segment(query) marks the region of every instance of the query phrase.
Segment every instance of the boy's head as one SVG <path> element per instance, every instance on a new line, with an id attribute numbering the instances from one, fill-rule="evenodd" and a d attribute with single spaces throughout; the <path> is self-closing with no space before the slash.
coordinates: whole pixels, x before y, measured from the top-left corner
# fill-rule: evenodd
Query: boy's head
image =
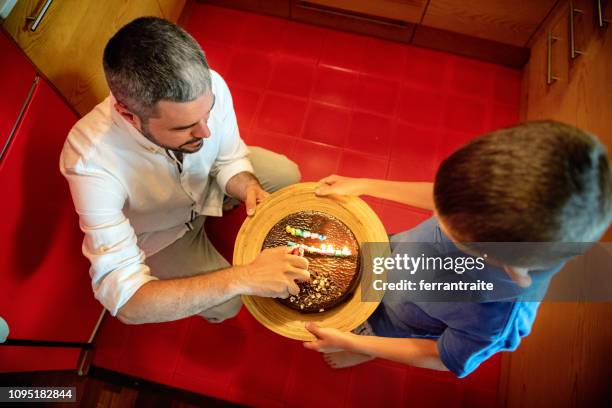
<path id="1" fill-rule="evenodd" d="M 458 242 L 570 242 L 581 243 L 597 241 L 605 231 L 612 218 L 612 171 L 605 147 L 593 136 L 576 128 L 555 121 L 535 121 L 495 131 L 470 142 L 443 161 L 436 175 L 434 187 L 434 197 L 437 214 L 446 231 Z M 563 261 L 553 254 L 538 254 L 542 265 L 549 265 Z M 512 259 L 498 259 L 502 263 L 512 265 Z"/>

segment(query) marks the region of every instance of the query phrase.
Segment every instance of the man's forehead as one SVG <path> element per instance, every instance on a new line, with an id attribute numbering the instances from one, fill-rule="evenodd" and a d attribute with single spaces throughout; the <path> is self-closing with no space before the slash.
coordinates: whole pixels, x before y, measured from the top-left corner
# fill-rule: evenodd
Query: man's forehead
<path id="1" fill-rule="evenodd" d="M 185 102 L 179 102 L 164 100 L 159 101 L 155 106 L 154 111 L 154 115 L 156 118 L 163 119 L 183 118 L 187 115 L 204 115 L 211 109 L 214 99 L 214 94 L 210 91 L 191 101 Z"/>

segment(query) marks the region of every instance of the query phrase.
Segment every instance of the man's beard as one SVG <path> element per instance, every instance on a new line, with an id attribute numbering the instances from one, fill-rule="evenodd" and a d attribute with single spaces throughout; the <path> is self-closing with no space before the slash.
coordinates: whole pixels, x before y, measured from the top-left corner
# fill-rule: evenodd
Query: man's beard
<path id="1" fill-rule="evenodd" d="M 168 146 L 161 143 L 150 133 L 148 128 L 143 122 L 142 126 L 141 134 L 146 138 L 155 144 L 165 149 L 172 150 L 172 151 L 187 154 L 195 153 L 199 151 L 203 146 L 203 139 L 194 138 L 185 143 L 184 143 L 177 147 Z M 190 148 L 189 146 L 195 146 Z M 186 149 L 185 146 L 188 146 Z M 200 142 L 196 143 L 193 142 Z M 192 143 L 192 145 L 189 144 Z"/>

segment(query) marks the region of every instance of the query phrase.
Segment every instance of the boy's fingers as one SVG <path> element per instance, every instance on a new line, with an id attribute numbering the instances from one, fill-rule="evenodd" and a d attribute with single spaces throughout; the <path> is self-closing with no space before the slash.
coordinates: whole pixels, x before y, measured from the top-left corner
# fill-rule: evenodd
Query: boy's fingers
<path id="1" fill-rule="evenodd" d="M 334 175 L 330 175 L 320 180 L 319 179 L 319 183 L 323 183 L 327 184 L 332 182 L 336 180 L 337 179 L 337 175 L 333 174 Z"/>
<path id="2" fill-rule="evenodd" d="M 329 195 L 332 189 L 329 185 L 322 185 L 318 187 L 317 187 L 315 191 L 315 194 L 321 196 Z"/>

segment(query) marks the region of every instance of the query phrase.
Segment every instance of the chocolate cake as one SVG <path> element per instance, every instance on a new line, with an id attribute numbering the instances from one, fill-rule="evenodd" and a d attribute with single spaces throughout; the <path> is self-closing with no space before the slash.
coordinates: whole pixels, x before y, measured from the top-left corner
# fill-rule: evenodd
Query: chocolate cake
<path id="1" fill-rule="evenodd" d="M 326 213 L 315 211 L 301 211 L 288 216 L 273 226 L 265 238 L 262 249 L 289 245 L 295 248 L 294 253 L 300 253 L 308 259 L 311 282 L 299 282 L 300 291 L 299 295 L 276 300 L 284 305 L 303 313 L 313 313 L 328 310 L 348 299 L 358 284 L 360 269 L 360 259 L 358 242 L 349 228 L 338 219 Z"/>

